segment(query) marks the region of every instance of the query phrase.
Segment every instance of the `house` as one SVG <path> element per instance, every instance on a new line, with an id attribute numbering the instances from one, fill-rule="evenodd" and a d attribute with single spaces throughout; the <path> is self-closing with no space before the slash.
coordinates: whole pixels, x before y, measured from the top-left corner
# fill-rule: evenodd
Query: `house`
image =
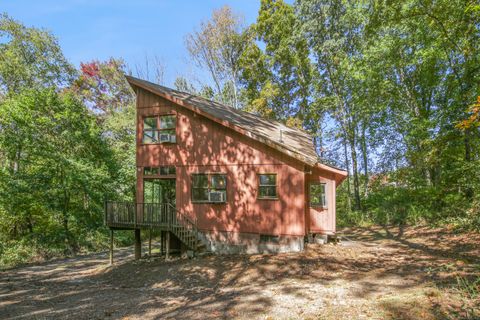
<path id="1" fill-rule="evenodd" d="M 136 257 L 140 257 L 140 230 L 160 229 L 162 237 L 161 250 L 169 252 L 175 248 L 197 250 L 201 247 L 212 252 L 227 253 L 283 252 L 303 250 L 306 237 L 335 235 L 335 215 L 336 187 L 348 176 L 345 171 L 322 163 L 315 152 L 312 137 L 303 130 L 291 128 L 279 123 L 196 96 L 171 89 L 136 78 L 127 76 L 128 81 L 136 93 L 137 121 L 136 151 L 137 179 L 135 204 L 106 202 L 105 219 L 112 232 L 116 229 L 134 229 L 136 237 Z"/>

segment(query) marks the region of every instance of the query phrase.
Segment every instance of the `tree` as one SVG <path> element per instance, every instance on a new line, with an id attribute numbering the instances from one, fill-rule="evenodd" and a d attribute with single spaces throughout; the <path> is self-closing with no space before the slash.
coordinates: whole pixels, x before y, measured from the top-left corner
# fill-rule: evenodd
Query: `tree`
<path id="1" fill-rule="evenodd" d="M 214 100 L 215 98 L 215 93 L 213 89 L 213 88 L 208 85 L 200 83 L 200 89 L 198 89 L 189 81 L 185 78 L 180 76 L 175 79 L 174 85 L 177 90 L 195 95 L 197 95 L 209 100 Z M 228 86 L 224 87 L 228 90 Z"/>
<path id="2" fill-rule="evenodd" d="M 457 124 L 457 128 L 463 129 L 466 130 L 472 127 L 476 126 L 476 127 L 480 126 L 480 96 L 478 96 L 477 99 L 476 103 L 470 106 L 467 110 L 468 113 L 470 113 L 470 116 L 466 119 Z"/>
<path id="3" fill-rule="evenodd" d="M 364 80 L 360 75 L 361 66 L 360 62 L 363 58 L 364 43 L 365 13 L 361 2 L 309 0 L 305 0 L 297 2 L 297 8 L 301 23 L 301 30 L 307 39 L 315 59 L 316 74 L 318 75 L 316 87 L 317 105 L 323 105 L 321 109 L 327 110 L 339 126 L 340 134 L 349 146 L 353 178 L 354 207 L 358 211 L 361 207 L 359 169 L 357 148 L 360 140 L 361 120 L 362 108 L 364 107 L 361 94 Z"/>
<path id="4" fill-rule="evenodd" d="M 233 106 L 237 108 L 241 107 L 238 95 L 239 81 L 239 60 L 245 48 L 249 41 L 248 34 L 244 33 L 244 29 L 241 18 L 233 12 L 230 7 L 225 6 L 220 9 L 213 11 L 211 20 L 201 23 L 199 30 L 187 35 L 185 39 L 186 46 L 190 55 L 200 68 L 204 68 L 209 73 L 215 88 L 215 95 L 219 101 Z"/>
<path id="5" fill-rule="evenodd" d="M 129 73 L 133 73 L 139 78 L 155 83 L 159 84 L 163 84 L 164 82 L 165 67 L 161 58 L 156 55 L 151 56 L 145 55 L 144 59 L 143 64 L 137 63 L 134 66 L 135 72 L 129 71 Z"/>
<path id="6" fill-rule="evenodd" d="M 135 101 L 135 97 L 133 92 L 125 78 L 126 70 L 126 66 L 123 60 L 111 58 L 108 61 L 102 62 L 96 60 L 80 64 L 80 73 L 78 77 L 74 82 L 71 88 L 89 106 L 96 112 L 104 115 L 108 115 L 132 105 Z"/>
<path id="7" fill-rule="evenodd" d="M 257 20 L 255 24 L 249 27 L 248 32 L 259 42 L 266 47 L 263 51 L 256 42 L 250 42 L 244 52 L 240 61 L 241 67 L 241 77 L 244 87 L 243 94 L 247 103 L 247 110 L 258 113 L 264 116 L 286 122 L 294 126 L 300 127 L 304 126 L 312 129 L 316 125 L 309 114 L 309 106 L 311 102 L 312 84 L 312 70 L 309 55 L 309 49 L 305 38 L 297 36 L 298 21 L 292 6 L 287 4 L 282 1 L 262 0 Z"/>
<path id="8" fill-rule="evenodd" d="M 35 28 L 29 28 L 14 20 L 6 14 L 0 14 L 0 94 L 4 95 L 14 93 L 19 93 L 23 88 L 46 87 L 54 86 L 61 87 L 68 86 L 75 74 L 75 70 L 67 61 L 63 55 L 56 38 L 46 31 Z"/>
<path id="9" fill-rule="evenodd" d="M 101 126 L 105 137 L 110 149 L 114 152 L 116 161 L 119 165 L 119 186 L 118 193 L 132 199 L 135 195 L 135 179 L 136 175 L 135 168 L 135 138 L 136 118 L 135 95 L 124 75 L 128 72 L 126 66 L 122 59 L 112 58 L 105 62 L 95 61 L 81 64 L 81 73 L 70 89 L 94 111 L 98 122 Z"/>
<path id="10" fill-rule="evenodd" d="M 430 186 L 437 189 L 444 188 L 454 192 L 460 190 L 471 199 L 473 196 L 472 177 L 476 177 L 471 165 L 478 159 L 478 138 L 470 128 L 462 131 L 455 128 L 455 124 L 468 117 L 465 110 L 469 104 L 477 98 L 480 81 L 478 74 L 479 56 L 473 53 L 479 51 L 480 36 L 478 27 L 480 19 L 474 1 L 443 1 L 429 2 L 413 0 L 388 6 L 379 1 L 374 2 L 375 8 L 371 26 L 379 47 L 377 61 L 382 61 L 382 76 L 391 90 L 388 94 L 389 108 L 396 119 L 396 131 L 403 137 L 404 161 L 410 168 L 408 176 L 411 184 Z"/>
<path id="11" fill-rule="evenodd" d="M 1 221 L 8 221 L 1 231 L 15 238 L 25 235 L 43 242 L 48 241 L 57 246 L 63 243 L 66 250 L 76 251 L 81 240 L 79 236 L 87 227 L 93 231 L 101 225 L 104 195 L 113 194 L 116 168 L 109 149 L 104 140 L 94 118 L 76 97 L 69 93 L 57 93 L 54 89 L 26 90 L 17 96 L 6 99 L 0 106 L 0 147 L 6 158 L 0 172 L 0 210 L 5 216 L 0 217 Z"/>

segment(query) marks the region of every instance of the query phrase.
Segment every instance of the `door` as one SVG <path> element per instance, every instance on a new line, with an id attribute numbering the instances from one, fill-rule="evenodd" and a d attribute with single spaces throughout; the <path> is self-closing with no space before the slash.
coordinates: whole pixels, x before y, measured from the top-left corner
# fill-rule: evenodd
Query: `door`
<path id="1" fill-rule="evenodd" d="M 144 179 L 144 203 L 166 204 L 167 203 L 175 205 L 175 179 Z"/>
<path id="2" fill-rule="evenodd" d="M 332 213 L 329 207 L 329 203 L 328 199 L 329 193 L 329 188 L 327 183 L 323 182 L 310 182 L 308 192 L 308 202 L 310 217 L 309 215 L 310 224 L 309 228 L 309 232 L 314 233 L 330 233 L 334 232 L 335 228 L 335 224 L 334 217 L 332 217 Z"/>
<path id="3" fill-rule="evenodd" d="M 162 224 L 167 223 L 167 215 L 171 210 L 171 205 L 175 206 L 176 200 L 176 194 L 175 190 L 176 184 L 176 179 L 160 179 L 157 178 L 153 179 L 144 179 L 144 188 L 143 221 L 150 224 Z"/>

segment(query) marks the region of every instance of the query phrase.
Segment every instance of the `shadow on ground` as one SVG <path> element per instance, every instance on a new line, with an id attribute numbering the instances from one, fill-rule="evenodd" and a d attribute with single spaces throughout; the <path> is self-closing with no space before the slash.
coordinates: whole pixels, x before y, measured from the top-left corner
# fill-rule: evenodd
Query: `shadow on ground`
<path id="1" fill-rule="evenodd" d="M 263 319 L 268 316 L 275 318 L 301 319 L 309 317 L 337 318 L 410 319 L 448 319 L 453 315 L 459 318 L 473 314 L 468 308 L 474 301 L 468 301 L 466 307 L 449 300 L 454 309 L 447 309 L 442 306 L 445 293 L 455 283 L 458 276 L 478 277 L 479 256 L 474 245 L 480 243 L 478 233 L 461 239 L 454 233 L 439 234 L 428 230 L 407 230 L 402 237 L 391 237 L 381 228 L 343 230 L 345 240 L 338 245 L 310 246 L 302 253 L 270 255 L 207 256 L 189 260 L 177 258 L 169 262 L 161 258 L 144 259 L 135 263 L 130 249 L 115 250 L 116 263 L 112 268 L 107 265 L 108 255 L 104 253 L 57 261 L 40 265 L 20 268 L 0 273 L 0 314 L 7 319 L 53 318 L 58 319 L 126 318 L 131 319 L 183 318 L 192 319 L 219 318 L 236 318 Z"/>

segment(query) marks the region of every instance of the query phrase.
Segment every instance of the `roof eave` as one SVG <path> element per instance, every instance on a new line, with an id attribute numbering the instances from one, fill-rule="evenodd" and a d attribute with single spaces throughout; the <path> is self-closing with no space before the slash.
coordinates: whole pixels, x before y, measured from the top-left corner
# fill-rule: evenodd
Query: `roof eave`
<path id="1" fill-rule="evenodd" d="M 336 186 L 340 185 L 348 176 L 348 172 L 345 170 L 339 168 L 319 162 L 317 162 L 316 167 L 322 170 L 328 171 L 333 173 L 335 176 Z"/>

